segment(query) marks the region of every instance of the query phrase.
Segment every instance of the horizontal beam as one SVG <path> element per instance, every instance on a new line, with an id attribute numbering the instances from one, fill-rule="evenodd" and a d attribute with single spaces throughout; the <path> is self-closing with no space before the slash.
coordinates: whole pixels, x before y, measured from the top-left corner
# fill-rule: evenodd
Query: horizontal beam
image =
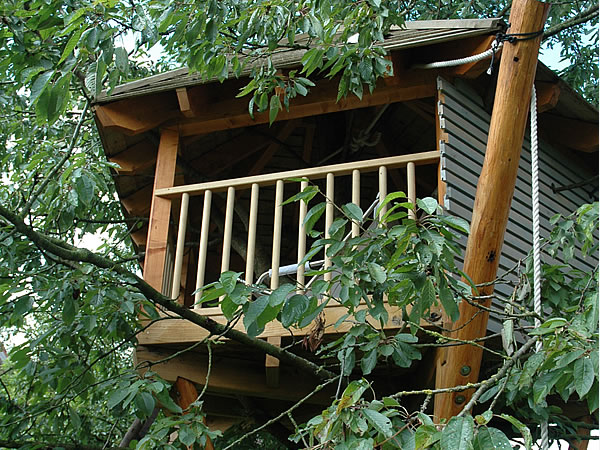
<path id="1" fill-rule="evenodd" d="M 409 162 L 413 162 L 417 165 L 424 165 L 436 163 L 439 159 L 439 151 L 424 152 L 390 157 L 332 165 L 269 174 L 252 176 L 234 179 L 194 184 L 156 190 L 155 195 L 168 198 L 174 198 L 186 193 L 193 195 L 200 195 L 207 190 L 218 192 L 226 191 L 230 187 L 241 189 L 249 188 L 255 183 L 263 186 L 275 184 L 278 180 L 294 178 L 307 178 L 311 180 L 325 178 L 328 173 L 332 173 L 337 176 L 350 175 L 353 170 L 357 169 L 364 173 L 378 170 L 380 166 L 385 166 L 389 169 L 405 167 Z"/>
<path id="2" fill-rule="evenodd" d="M 599 145 L 598 122 L 591 123 L 555 115 L 547 113 L 540 116 L 538 120 L 544 137 L 552 144 L 559 144 L 568 148 L 589 153 L 598 151 Z"/>
<path id="3" fill-rule="evenodd" d="M 306 97 L 297 97 L 291 100 L 289 111 L 280 111 L 277 117 L 278 121 L 336 112 L 434 96 L 436 72 L 431 71 L 399 71 L 396 75 L 380 81 L 372 94 L 364 93 L 362 100 L 352 94 L 337 101 L 339 79 L 320 79 Z M 261 124 L 270 122 L 268 113 L 256 113 L 253 119 L 248 112 L 248 97 L 235 98 L 236 92 L 225 91 L 216 99 L 212 96 L 208 98 L 199 91 L 209 90 L 219 90 L 218 86 L 211 84 L 194 87 L 188 90 L 191 107 L 196 117 L 192 119 L 175 121 L 165 125 L 176 127 L 182 136 L 188 136 Z M 194 104 L 194 99 L 201 99 L 198 104 Z M 395 82 L 391 83 L 389 78 L 393 78 Z"/>
<path id="4" fill-rule="evenodd" d="M 263 397 L 271 399 L 296 401 L 314 390 L 318 380 L 302 375 L 294 370 L 285 366 L 281 367 L 282 380 L 280 386 L 275 388 L 267 386 L 264 373 L 264 361 L 249 361 L 245 359 L 233 359 L 219 356 L 217 361 L 213 361 L 209 378 L 207 392 Z M 208 356 L 192 352 L 186 352 L 167 361 L 152 366 L 152 370 L 167 381 L 174 382 L 179 377 L 185 378 L 197 384 L 201 387 L 207 383 L 208 365 Z M 153 349 L 141 346 L 136 349 L 135 357 L 137 366 L 145 361 L 153 362 L 160 361 L 172 355 L 176 350 Z M 309 399 L 307 403 L 317 404 L 321 405 L 330 403 L 332 393 L 325 389 Z"/>
<path id="5" fill-rule="evenodd" d="M 120 168 L 116 169 L 119 174 L 124 174 L 131 175 L 152 167 L 156 164 L 157 150 L 156 145 L 146 140 L 140 142 L 109 158 L 110 162 L 118 164 Z"/>
<path id="6" fill-rule="evenodd" d="M 165 92 L 143 97 L 132 98 L 102 105 L 97 105 L 94 109 L 97 119 L 104 129 L 119 131 L 127 135 L 136 135 L 150 130 L 159 126 L 167 120 L 180 116 L 179 104 L 176 94 L 172 92 Z"/>
<path id="7" fill-rule="evenodd" d="M 143 345 L 182 344 L 198 342 L 210 334 L 204 329 L 188 321 L 174 320 L 162 320 L 152 325 L 138 335 L 138 342 Z M 311 333 L 312 324 L 301 329 L 293 328 L 289 330 L 285 328 L 277 320 L 267 324 L 264 331 L 259 337 L 263 338 L 278 337 L 289 337 L 291 331 L 295 337 L 305 336 Z M 324 309 L 325 321 L 326 326 L 334 324 L 347 313 L 347 308 L 340 306 L 329 306 Z M 403 325 L 401 308 L 387 306 L 389 318 L 385 326 L 386 329 L 400 329 Z M 219 307 L 199 309 L 199 313 L 223 324 L 228 324 L 227 320 L 223 315 Z M 352 323 L 344 322 L 338 328 L 326 327 L 326 334 L 337 334 L 347 332 L 351 327 Z M 421 326 L 430 328 L 438 324 L 428 321 L 422 321 Z M 234 328 L 240 331 L 245 331 L 244 324 L 237 322 Z M 372 322 L 376 327 L 380 327 L 379 323 Z"/>

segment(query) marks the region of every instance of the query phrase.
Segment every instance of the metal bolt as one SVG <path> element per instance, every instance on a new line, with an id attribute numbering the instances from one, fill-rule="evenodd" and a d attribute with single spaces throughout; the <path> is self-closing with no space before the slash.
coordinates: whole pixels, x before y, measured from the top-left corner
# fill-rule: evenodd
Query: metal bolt
<path id="1" fill-rule="evenodd" d="M 471 367 L 466 365 L 462 367 L 461 366 L 460 373 L 461 375 L 465 376 L 469 375 L 471 371 Z"/>
<path id="2" fill-rule="evenodd" d="M 456 404 L 460 404 L 464 403 L 466 399 L 464 395 L 457 395 L 454 400 L 454 401 Z"/>

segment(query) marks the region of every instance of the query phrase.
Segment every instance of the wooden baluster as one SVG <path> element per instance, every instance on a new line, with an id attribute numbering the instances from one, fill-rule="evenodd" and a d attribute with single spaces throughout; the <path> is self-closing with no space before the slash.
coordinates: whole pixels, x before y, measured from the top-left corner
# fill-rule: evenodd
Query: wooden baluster
<path id="1" fill-rule="evenodd" d="M 387 170 L 385 166 L 381 166 L 379 169 L 379 194 L 380 204 L 384 201 L 387 194 Z M 384 205 L 380 210 L 378 219 L 380 223 L 387 210 L 389 205 Z"/>
<path id="2" fill-rule="evenodd" d="M 296 281 L 298 286 L 297 293 L 302 294 L 304 293 L 305 275 L 305 269 L 304 265 L 300 265 L 301 260 L 303 259 L 306 253 L 306 236 L 305 227 L 303 223 L 307 213 L 307 204 L 303 201 L 299 201 L 299 219 L 298 244 L 297 261 L 298 265 Z M 307 181 L 302 181 L 300 185 L 300 193 L 309 186 Z"/>
<path id="3" fill-rule="evenodd" d="M 208 243 L 208 239 L 212 193 L 209 189 L 204 194 L 204 203 L 203 208 L 201 230 L 197 273 L 195 301 L 194 309 L 200 309 L 202 305 L 195 304 L 200 300 L 203 292 L 199 290 L 204 284 L 204 279 L 206 266 L 206 262 Z"/>
<path id="4" fill-rule="evenodd" d="M 414 162 L 409 162 L 407 165 L 407 180 L 408 200 L 416 207 L 416 187 L 415 166 Z M 416 219 L 416 208 L 408 211 L 409 218 Z"/>
<path id="5" fill-rule="evenodd" d="M 281 243 L 282 213 L 283 192 L 284 184 L 282 180 L 277 180 L 276 187 L 274 213 L 273 245 L 272 252 L 272 262 L 270 286 L 271 290 L 276 290 L 279 286 L 280 251 Z M 279 360 L 270 355 L 266 355 L 265 365 L 266 371 L 266 379 L 268 387 L 277 387 L 279 384 Z M 281 346 L 281 336 L 268 337 L 267 342 L 273 345 Z"/>
<path id="6" fill-rule="evenodd" d="M 189 199 L 189 194 L 185 193 L 182 195 L 181 202 L 179 223 L 176 248 L 172 287 L 171 296 L 173 300 L 177 300 L 180 296 L 181 276 L 183 261 L 183 257 L 185 245 L 186 230 L 188 213 Z M 183 297 L 180 302 L 183 304 Z"/>
<path id="7" fill-rule="evenodd" d="M 326 179 L 326 195 L 327 199 L 325 215 L 325 239 L 328 239 L 330 236 L 329 230 L 333 222 L 334 210 L 334 173 L 328 173 Z M 324 266 L 325 270 L 331 266 L 331 258 L 327 256 L 327 249 L 329 248 L 329 244 L 325 246 Z M 332 277 L 332 273 L 327 273 L 323 275 L 325 281 L 331 281 Z"/>
<path id="8" fill-rule="evenodd" d="M 246 260 L 245 281 L 248 285 L 254 283 L 254 261 L 255 255 L 256 235 L 259 191 L 259 184 L 253 183 L 251 189 L 251 194 L 249 218 L 248 231 L 247 254 Z"/>
<path id="9" fill-rule="evenodd" d="M 353 170 L 352 175 L 352 203 L 353 203 L 360 207 L 360 170 Z M 358 237 L 360 232 L 360 223 L 357 221 L 352 221 L 352 237 Z"/>
<path id="10" fill-rule="evenodd" d="M 225 272 L 229 270 L 231 245 L 232 233 L 233 219 L 235 195 L 235 189 L 232 187 L 228 187 L 227 196 L 225 220 L 224 231 L 222 255 L 221 269 L 221 273 Z"/>

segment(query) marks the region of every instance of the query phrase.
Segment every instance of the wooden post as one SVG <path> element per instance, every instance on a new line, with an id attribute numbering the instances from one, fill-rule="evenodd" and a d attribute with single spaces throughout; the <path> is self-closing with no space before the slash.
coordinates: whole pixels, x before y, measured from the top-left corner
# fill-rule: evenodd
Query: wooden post
<path id="1" fill-rule="evenodd" d="M 464 272 L 477 284 L 493 281 L 496 275 L 517 174 L 529 106 L 530 95 L 537 64 L 537 57 L 542 34 L 537 37 L 505 44 L 502 54 L 485 158 L 477 188 L 471 226 L 465 257 Z M 443 388 L 474 382 L 478 379 L 482 355 L 482 350 L 469 344 L 447 348 L 445 361 L 440 361 L 440 369 L 436 375 L 436 388 Z M 549 6 L 536 0 L 514 0 L 511 9 L 509 33 L 524 33 L 537 32 L 543 28 Z M 455 338 L 467 340 L 486 335 L 488 317 L 487 313 L 462 301 L 460 305 L 460 318 L 452 327 L 459 330 L 450 335 Z M 458 414 L 473 392 L 467 391 L 436 395 L 434 415 L 439 419 L 451 417 Z M 490 295 L 493 291 L 493 286 L 479 289 L 479 295 Z M 491 299 L 481 303 L 489 307 Z"/>
<path id="2" fill-rule="evenodd" d="M 151 207 L 143 274 L 144 280 L 157 290 L 162 290 L 171 210 L 171 200 L 159 197 L 153 194 Z M 160 143 L 157 156 L 153 192 L 159 189 L 173 186 L 174 181 L 179 140 L 178 132 L 173 130 L 165 129 L 161 131 Z"/>
<path id="3" fill-rule="evenodd" d="M 176 398 L 176 403 L 184 410 L 190 406 L 198 397 L 198 393 L 194 383 L 184 378 L 178 377 L 173 386 L 174 393 Z M 207 437 L 207 441 L 205 446 L 205 450 L 215 450 L 210 438 Z"/>

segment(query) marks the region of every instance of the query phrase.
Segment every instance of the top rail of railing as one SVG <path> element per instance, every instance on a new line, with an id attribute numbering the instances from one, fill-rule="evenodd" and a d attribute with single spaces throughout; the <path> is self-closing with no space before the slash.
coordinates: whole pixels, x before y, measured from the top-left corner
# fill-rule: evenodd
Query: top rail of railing
<path id="1" fill-rule="evenodd" d="M 350 174 L 357 169 L 363 172 L 377 171 L 382 165 L 388 169 L 405 167 L 410 161 L 416 165 L 425 165 L 434 163 L 439 160 L 439 151 L 432 151 L 353 162 L 282 172 L 209 182 L 157 189 L 154 195 L 167 198 L 176 198 L 187 192 L 190 196 L 202 195 L 205 191 L 220 192 L 226 191 L 230 187 L 241 189 L 250 188 L 254 183 L 263 186 L 274 185 L 280 180 L 294 178 L 306 178 L 312 180 L 324 178 L 329 174 L 337 176 Z"/>

